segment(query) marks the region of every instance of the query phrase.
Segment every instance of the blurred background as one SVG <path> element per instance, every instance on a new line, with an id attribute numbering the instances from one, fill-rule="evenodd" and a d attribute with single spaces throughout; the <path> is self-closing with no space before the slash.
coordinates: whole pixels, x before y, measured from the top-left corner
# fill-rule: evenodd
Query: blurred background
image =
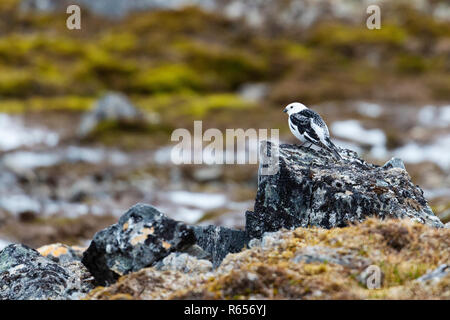
<path id="1" fill-rule="evenodd" d="M 273 1 L 255 0 L 94 0 L 1 0 L 0 5 L 0 249 L 10 242 L 20 242 L 36 247 L 55 242 L 85 246 L 95 232 L 112 223 L 131 205 L 141 201 L 154 205 L 171 217 L 191 223 L 212 223 L 239 228 L 243 227 L 245 209 L 252 209 L 257 185 L 257 168 L 253 165 L 231 165 L 221 166 L 191 165 L 175 166 L 170 162 L 171 134 L 175 128 L 192 129 L 194 120 L 203 120 L 203 128 L 234 128 L 279 129 L 282 142 L 296 142 L 288 129 L 284 106 L 293 101 L 303 102 L 320 113 L 328 124 L 333 137 L 339 145 L 356 151 L 367 160 L 381 165 L 392 156 L 402 157 L 414 182 L 422 187 L 434 211 L 446 223 L 450 217 L 450 3 L 443 0 L 418 1 L 286 0 Z M 66 25 L 68 3 L 82 6 L 81 30 L 67 30 Z M 366 28 L 367 6 L 374 3 L 381 6 L 381 30 L 370 30 Z"/>

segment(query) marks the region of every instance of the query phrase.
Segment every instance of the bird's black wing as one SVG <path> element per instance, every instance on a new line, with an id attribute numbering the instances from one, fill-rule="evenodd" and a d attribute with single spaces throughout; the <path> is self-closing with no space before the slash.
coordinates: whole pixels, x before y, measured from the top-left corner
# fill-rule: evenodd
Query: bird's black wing
<path id="1" fill-rule="evenodd" d="M 312 119 L 313 122 L 320 127 L 326 127 L 326 124 L 318 113 L 310 109 L 304 109 L 297 114 L 301 114 L 299 115 Z"/>
<path id="2" fill-rule="evenodd" d="M 295 114 L 290 115 L 290 119 L 292 123 L 296 126 L 297 126 L 298 131 L 305 137 L 305 139 L 314 144 L 320 143 L 320 139 L 314 130 L 311 126 L 311 121 L 314 119 L 310 117 L 309 118 L 308 114 L 304 114 L 303 112 L 308 110 L 304 110 L 300 112 Z"/>

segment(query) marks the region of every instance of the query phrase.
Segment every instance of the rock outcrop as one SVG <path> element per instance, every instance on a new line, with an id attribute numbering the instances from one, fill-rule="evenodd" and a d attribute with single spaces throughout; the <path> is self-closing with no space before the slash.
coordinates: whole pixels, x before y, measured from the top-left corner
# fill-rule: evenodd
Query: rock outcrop
<path id="1" fill-rule="evenodd" d="M 152 267 L 143 269 L 120 278 L 118 282 L 106 288 L 99 287 L 88 294 L 87 299 L 449 299 L 450 274 L 446 263 L 450 258 L 450 230 L 443 228 L 435 228 L 406 219 L 402 220 L 384 220 L 371 218 L 361 223 L 343 228 L 298 228 L 294 230 L 282 230 L 272 233 L 267 233 L 260 239 L 253 239 L 249 249 L 227 256 L 219 267 L 213 270 L 196 268 L 196 272 L 185 273 L 185 267 L 157 269 Z"/>
<path id="2" fill-rule="evenodd" d="M 342 227 L 354 222 L 359 222 L 369 217 L 388 218 L 408 218 L 435 227 L 443 227 L 442 223 L 432 212 L 420 188 L 413 184 L 400 159 L 393 159 L 381 167 L 364 161 L 353 151 L 341 149 L 342 161 L 336 161 L 329 153 L 292 145 L 285 144 L 279 146 L 271 145 L 279 154 L 279 170 L 273 175 L 260 175 L 254 211 L 246 213 L 246 232 L 250 238 L 259 238 L 266 232 L 272 232 L 283 228 L 290 229 L 298 227 L 316 226 L 326 228 Z"/>
<path id="3" fill-rule="evenodd" d="M 93 286 L 91 277 L 84 266 L 79 261 L 72 261 L 68 263 L 59 264 L 40 255 L 38 251 L 19 244 L 12 244 L 4 248 L 0 253 L 0 300 L 58 300 L 77 299 L 91 290 Z"/>

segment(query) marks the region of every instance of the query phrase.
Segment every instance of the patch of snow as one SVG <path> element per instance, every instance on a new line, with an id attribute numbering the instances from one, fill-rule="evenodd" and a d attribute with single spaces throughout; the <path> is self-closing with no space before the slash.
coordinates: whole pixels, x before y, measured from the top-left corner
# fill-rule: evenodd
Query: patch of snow
<path id="1" fill-rule="evenodd" d="M 79 162 L 85 162 L 95 164 L 101 163 L 103 161 L 107 161 L 113 165 L 117 165 L 118 166 L 127 164 L 129 160 L 126 154 L 116 151 L 108 151 L 100 149 L 84 148 L 73 146 L 67 147 L 69 148 L 49 152 L 47 151 L 40 152 L 24 151 L 18 151 L 7 154 L 3 157 L 3 161 L 4 165 L 13 170 L 26 170 L 41 167 L 50 167 L 63 162 L 70 162 L 74 163 Z"/>
<path id="2" fill-rule="evenodd" d="M 363 102 L 359 102 L 357 105 L 357 111 L 362 115 L 367 116 L 372 118 L 376 118 L 380 116 L 382 113 L 382 108 L 379 104 L 373 103 Z"/>
<path id="3" fill-rule="evenodd" d="M 358 154 L 362 153 L 363 150 L 362 149 L 358 144 L 350 142 L 337 139 L 333 139 L 333 141 L 335 144 L 337 146 L 342 148 L 351 150 L 357 152 Z"/>
<path id="4" fill-rule="evenodd" d="M 0 208 L 8 212 L 15 214 L 19 214 L 23 212 L 40 212 L 41 208 L 40 203 L 36 200 L 24 194 L 10 194 L 8 195 L 4 195 L 0 196 Z"/>
<path id="5" fill-rule="evenodd" d="M 450 188 L 439 188 L 437 189 L 424 189 L 424 195 L 426 199 L 432 199 L 442 197 L 446 197 L 450 198 Z"/>
<path id="6" fill-rule="evenodd" d="M 444 128 L 450 126 L 450 105 L 439 107 L 428 105 L 420 109 L 417 116 L 417 119 L 420 124 L 426 127 L 433 127 Z"/>
<path id="7" fill-rule="evenodd" d="M 9 168 L 14 170 L 27 169 L 31 169 L 39 167 L 47 167 L 55 165 L 61 160 L 57 154 L 53 153 L 41 153 L 25 151 L 19 151 L 14 153 L 6 154 L 3 159 L 4 164 Z"/>
<path id="8" fill-rule="evenodd" d="M 168 193 L 169 202 L 170 201 L 176 204 L 184 206 L 189 206 L 205 210 L 209 210 L 221 207 L 225 205 L 227 200 L 226 196 L 222 194 L 202 193 L 197 193 L 185 191 L 173 191 Z"/>
<path id="9" fill-rule="evenodd" d="M 353 141 L 363 144 L 374 146 L 385 145 L 386 141 L 386 136 L 381 129 L 366 129 L 361 125 L 359 121 L 355 120 L 346 120 L 342 121 L 338 121 L 333 123 L 331 127 L 333 135 Z"/>
<path id="10" fill-rule="evenodd" d="M 370 152 L 372 156 L 376 158 L 383 159 L 387 157 L 388 153 L 386 147 L 386 136 L 384 132 L 380 129 L 366 129 L 361 125 L 359 121 L 355 120 L 345 120 L 343 121 L 338 121 L 333 123 L 331 127 L 332 135 L 345 139 L 347 139 L 358 144 L 362 146 L 367 145 L 371 147 Z M 355 150 L 354 146 L 349 149 L 359 152 Z"/>
<path id="11" fill-rule="evenodd" d="M 4 248 L 10 244 L 11 244 L 11 243 L 5 240 L 1 239 L 0 240 L 0 251 L 4 249 Z"/>
<path id="12" fill-rule="evenodd" d="M 183 221 L 187 223 L 192 224 L 196 223 L 200 218 L 202 218 L 205 212 L 203 210 L 183 207 L 182 206 L 180 207 L 163 210 L 163 212 L 170 212 L 173 219 Z"/>
<path id="13" fill-rule="evenodd" d="M 20 118 L 14 117 L 7 114 L 0 114 L 0 150 L 7 151 L 16 149 L 22 147 L 27 147 L 42 144 L 52 147 L 57 145 L 59 140 L 59 136 L 57 133 L 49 131 L 45 129 L 37 128 L 27 128 L 22 122 Z"/>
<path id="14" fill-rule="evenodd" d="M 394 156 L 401 158 L 403 161 L 411 163 L 418 163 L 426 161 L 434 162 L 444 170 L 450 170 L 450 135 L 446 135 L 437 139 L 433 144 L 424 145 L 420 145 L 414 142 L 411 142 L 393 151 Z"/>

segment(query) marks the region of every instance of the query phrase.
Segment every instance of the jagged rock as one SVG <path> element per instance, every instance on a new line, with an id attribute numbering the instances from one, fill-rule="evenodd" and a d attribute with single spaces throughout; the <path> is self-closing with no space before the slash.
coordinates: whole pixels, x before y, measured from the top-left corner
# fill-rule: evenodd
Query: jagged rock
<path id="1" fill-rule="evenodd" d="M 93 109 L 85 114 L 82 119 L 78 129 L 78 135 L 83 138 L 93 132 L 100 123 L 108 121 L 113 121 L 126 124 L 141 124 L 144 118 L 137 108 L 129 101 L 125 95 L 118 93 L 111 92 L 106 94 L 96 102 L 96 104 Z"/>
<path id="2" fill-rule="evenodd" d="M 121 217 L 117 223 L 97 233 L 83 256 L 82 262 L 90 271 L 98 283 L 103 285 L 115 282 L 119 276 L 150 266 L 161 260 L 172 252 L 180 252 L 195 244 L 196 238 L 192 227 L 169 218 L 152 206 L 141 204 L 137 204 L 131 208 Z"/>
<path id="3" fill-rule="evenodd" d="M 247 237 L 245 232 L 240 230 L 235 230 L 224 227 L 211 225 L 207 226 L 194 226 L 195 235 L 197 239 L 197 244 L 211 256 L 214 267 L 217 267 L 222 261 L 228 253 L 233 253 L 240 252 L 247 243 Z"/>
<path id="4" fill-rule="evenodd" d="M 323 151 L 285 144 L 278 146 L 268 143 L 278 156 L 278 170 L 272 175 L 260 175 L 254 210 L 246 212 L 246 231 L 250 238 L 259 238 L 266 232 L 270 232 L 285 228 L 290 229 L 296 227 L 317 226 L 325 228 L 341 227 L 353 222 L 361 221 L 371 216 L 382 218 L 408 218 L 435 227 L 443 227 L 442 223 L 433 213 L 419 187 L 413 184 L 406 170 L 402 169 L 398 160 L 392 160 L 382 167 L 368 163 L 361 159 L 353 151 L 341 149 L 342 161 L 338 162 L 329 154 Z"/>
<path id="5" fill-rule="evenodd" d="M 416 281 L 423 282 L 429 281 L 436 282 L 437 282 L 446 277 L 450 274 L 450 265 L 448 264 L 441 264 L 440 266 L 433 270 L 418 278 Z"/>
<path id="6" fill-rule="evenodd" d="M 90 291 L 93 287 L 89 280 L 90 276 L 86 269 L 81 263 L 73 262 L 68 265 L 61 265 L 50 260 L 40 255 L 38 251 L 19 244 L 12 244 L 3 249 L 0 253 L 0 300 L 30 300 L 55 299 L 60 300 L 73 299 L 77 299 L 82 295 Z"/>
<path id="7" fill-rule="evenodd" d="M 406 170 L 406 168 L 402 160 L 398 158 L 393 157 L 383 165 L 383 168 L 386 169 L 400 168 L 401 169 Z"/>

